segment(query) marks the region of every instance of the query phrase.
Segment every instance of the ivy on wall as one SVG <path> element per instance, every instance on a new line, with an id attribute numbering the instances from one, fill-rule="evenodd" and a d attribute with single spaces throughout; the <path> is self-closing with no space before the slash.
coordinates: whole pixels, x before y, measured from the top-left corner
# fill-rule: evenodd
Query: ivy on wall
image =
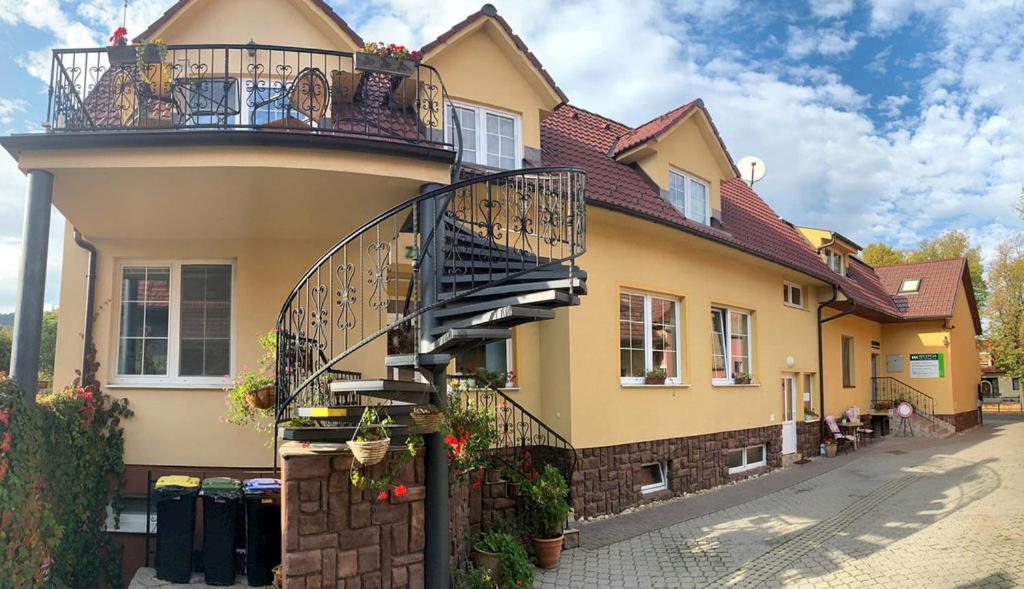
<path id="1" fill-rule="evenodd" d="M 112 398 L 102 392 L 94 377 L 97 365 L 93 362 L 88 375 L 63 390 L 38 398 L 37 404 L 27 403 L 16 384 L 0 376 L 0 586 L 15 588 L 42 587 L 92 588 L 100 586 L 122 587 L 120 549 L 104 529 L 108 505 L 113 505 L 116 515 L 120 507 L 120 491 L 124 477 L 122 420 L 132 415 L 126 400 Z"/>

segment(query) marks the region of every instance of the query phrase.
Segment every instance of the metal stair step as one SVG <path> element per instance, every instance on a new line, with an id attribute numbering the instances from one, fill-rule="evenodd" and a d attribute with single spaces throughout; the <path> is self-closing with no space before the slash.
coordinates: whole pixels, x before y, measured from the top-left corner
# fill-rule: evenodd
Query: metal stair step
<path id="1" fill-rule="evenodd" d="M 516 272 L 496 272 L 488 274 L 478 275 L 473 274 L 467 275 L 443 275 L 438 279 L 442 286 L 458 285 L 465 288 L 470 284 L 474 286 L 483 286 L 489 282 L 500 280 L 514 276 L 510 281 L 515 283 L 565 279 L 569 278 L 570 272 L 568 267 L 564 266 L 534 270 L 520 274 Z M 583 279 L 587 277 L 584 271 L 580 270 L 572 273 L 574 277 Z"/>
<path id="2" fill-rule="evenodd" d="M 467 295 L 466 298 L 488 298 L 494 296 L 545 290 L 556 290 L 567 291 L 571 289 L 574 294 L 585 295 L 587 291 L 585 278 L 562 278 L 562 279 L 527 282 L 514 282 L 484 289 Z"/>
<path id="3" fill-rule="evenodd" d="M 437 339 L 431 353 L 442 352 L 455 349 L 465 345 L 478 345 L 511 338 L 513 332 L 509 329 L 479 328 L 456 328 L 449 329 Z"/>
<path id="4" fill-rule="evenodd" d="M 429 384 L 410 381 L 379 379 L 374 380 L 342 380 L 330 382 L 329 389 L 331 393 L 341 393 L 358 394 L 366 397 L 413 403 L 425 402 L 435 387 Z"/>
<path id="5" fill-rule="evenodd" d="M 554 310 L 549 309 L 521 306 L 506 306 L 496 309 L 486 311 L 476 315 L 456 321 L 446 323 L 442 326 L 432 330 L 431 335 L 441 335 L 452 328 L 481 327 L 511 327 L 524 323 L 540 320 L 552 319 L 555 315 Z"/>
<path id="6" fill-rule="evenodd" d="M 421 367 L 445 366 L 450 363 L 452 356 L 448 354 L 439 353 L 437 354 L 401 354 L 389 355 L 385 357 L 385 366 L 389 368 L 411 368 L 417 365 Z"/>
<path id="7" fill-rule="evenodd" d="M 351 439 L 358 426 L 354 425 L 343 425 L 339 426 L 289 427 L 279 427 L 279 438 L 286 441 L 318 443 L 332 443 L 343 444 Z M 407 425 L 395 424 L 397 425 L 386 426 L 391 440 L 391 448 L 403 446 L 408 438 L 409 430 Z"/>
<path id="8" fill-rule="evenodd" d="M 492 261 L 475 259 L 469 259 L 447 260 L 443 267 L 445 275 L 450 275 L 452 269 L 458 269 L 461 273 L 465 273 L 468 268 L 480 269 L 482 272 L 475 272 L 485 274 L 489 271 L 523 270 L 532 268 L 537 266 L 537 262 L 521 261 L 517 259 L 506 259 Z"/>
<path id="9" fill-rule="evenodd" d="M 418 406 L 413 404 L 404 404 L 400 405 L 361 405 L 339 406 L 299 407 L 295 410 L 297 416 L 312 419 L 337 420 L 360 419 L 364 410 L 368 407 L 383 411 L 394 417 L 410 414 Z"/>
<path id="10" fill-rule="evenodd" d="M 547 262 L 550 258 L 546 257 L 540 257 L 518 250 L 513 247 L 507 247 L 502 243 L 491 244 L 486 242 L 477 244 L 460 242 L 443 247 L 444 265 L 454 264 L 458 261 L 476 258 L 480 259 L 501 260 L 512 260 L 525 263 L 538 264 Z"/>
<path id="11" fill-rule="evenodd" d="M 578 304 L 578 297 L 558 290 L 546 290 L 544 291 L 513 295 L 497 299 L 482 301 L 460 302 L 454 302 L 434 312 L 434 316 L 439 318 L 459 316 L 483 312 L 506 306 L 562 306 Z"/>

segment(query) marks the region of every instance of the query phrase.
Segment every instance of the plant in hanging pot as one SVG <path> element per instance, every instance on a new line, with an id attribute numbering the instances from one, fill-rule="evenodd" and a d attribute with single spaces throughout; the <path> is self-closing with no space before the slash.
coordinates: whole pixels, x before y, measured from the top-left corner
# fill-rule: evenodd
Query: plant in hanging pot
<path id="1" fill-rule="evenodd" d="M 110 45 L 107 48 L 108 58 L 112 66 L 120 66 L 129 65 L 135 62 L 136 56 L 135 48 L 128 45 L 126 28 L 122 26 L 117 28 L 109 38 Z"/>
<path id="2" fill-rule="evenodd" d="M 667 373 L 665 369 L 661 368 L 656 368 L 652 370 L 645 371 L 644 376 L 644 383 L 648 385 L 661 385 L 665 384 L 667 377 Z"/>
<path id="3" fill-rule="evenodd" d="M 454 478 L 460 479 L 481 468 L 489 465 L 488 454 L 492 443 L 497 434 L 495 422 L 496 418 L 493 393 L 485 390 L 480 392 L 474 397 L 462 382 L 452 386 L 440 429 L 447 447 Z"/>
<path id="4" fill-rule="evenodd" d="M 390 437 L 387 427 L 393 423 L 392 417 L 385 413 L 381 414 L 378 410 L 372 407 L 366 407 L 351 440 L 347 442 L 347 446 L 352 452 L 356 460 L 367 467 L 380 463 L 384 458 L 390 444 Z"/>
<path id="5" fill-rule="evenodd" d="M 521 488 L 526 499 L 528 517 L 530 521 L 534 550 L 540 568 L 550 569 L 558 566 L 564 538 L 563 532 L 570 509 L 566 499 L 568 495 L 568 486 L 563 476 L 554 466 L 549 464 L 544 466 L 539 476 L 528 477 Z"/>
<path id="6" fill-rule="evenodd" d="M 411 414 L 411 418 L 415 427 L 416 433 L 423 434 L 435 433 L 439 430 L 444 419 L 444 413 L 432 405 L 423 405 L 415 407 Z"/>

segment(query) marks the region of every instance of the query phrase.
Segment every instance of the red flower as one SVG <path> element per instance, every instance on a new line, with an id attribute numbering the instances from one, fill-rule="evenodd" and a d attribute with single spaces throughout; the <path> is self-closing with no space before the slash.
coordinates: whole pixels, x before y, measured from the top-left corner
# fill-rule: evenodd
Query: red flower
<path id="1" fill-rule="evenodd" d="M 386 491 L 381 491 L 378 495 L 377 500 L 382 502 L 387 500 L 388 498 L 388 492 Z"/>
<path id="2" fill-rule="evenodd" d="M 126 28 L 122 26 L 117 28 L 110 37 L 109 40 L 112 45 L 127 45 L 127 32 Z"/>
<path id="3" fill-rule="evenodd" d="M 407 494 L 407 489 L 404 484 L 400 484 L 395 488 L 393 492 L 395 497 L 403 497 Z"/>
<path id="4" fill-rule="evenodd" d="M 482 485 L 482 481 L 479 479 L 477 479 L 473 481 L 473 487 L 476 489 L 480 489 Z"/>

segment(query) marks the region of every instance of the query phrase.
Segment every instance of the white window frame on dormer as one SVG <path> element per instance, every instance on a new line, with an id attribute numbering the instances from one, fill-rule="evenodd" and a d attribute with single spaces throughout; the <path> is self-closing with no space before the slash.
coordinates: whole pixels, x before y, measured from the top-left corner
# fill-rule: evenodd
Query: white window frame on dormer
<path id="1" fill-rule="evenodd" d="M 845 276 L 845 256 L 840 252 L 835 251 L 832 247 L 827 247 L 822 250 L 825 256 L 825 262 L 832 271 Z"/>
<path id="2" fill-rule="evenodd" d="M 497 169 L 517 169 L 521 166 L 524 156 L 522 124 L 520 115 L 514 113 L 461 102 L 452 102 L 452 106 L 456 107 L 464 111 L 471 111 L 474 115 L 474 131 L 473 152 L 475 156 L 472 160 L 464 159 L 463 164 L 467 163 Z M 514 135 L 513 139 L 514 149 L 512 167 L 495 166 L 488 164 L 487 135 L 486 131 L 487 119 L 488 115 L 511 119 L 513 123 Z M 454 125 L 451 114 L 451 107 L 446 107 L 446 141 L 454 143 Z"/>
<path id="3" fill-rule="evenodd" d="M 784 304 L 787 306 L 800 309 L 806 309 L 805 304 L 805 295 L 804 288 L 800 285 L 788 281 L 784 281 Z M 799 295 L 800 303 L 793 302 L 793 292 L 797 291 L 801 294 Z"/>
<path id="4" fill-rule="evenodd" d="M 711 212 L 710 205 L 711 192 L 709 183 L 690 175 L 675 168 L 669 168 L 669 188 L 668 192 L 669 202 L 688 219 L 706 225 L 710 225 Z M 700 185 L 704 188 L 704 213 L 703 218 L 696 218 L 692 209 L 691 202 L 693 197 L 692 190 L 692 183 Z M 678 186 L 674 186 L 673 180 L 681 180 L 683 189 L 681 195 Z"/>

